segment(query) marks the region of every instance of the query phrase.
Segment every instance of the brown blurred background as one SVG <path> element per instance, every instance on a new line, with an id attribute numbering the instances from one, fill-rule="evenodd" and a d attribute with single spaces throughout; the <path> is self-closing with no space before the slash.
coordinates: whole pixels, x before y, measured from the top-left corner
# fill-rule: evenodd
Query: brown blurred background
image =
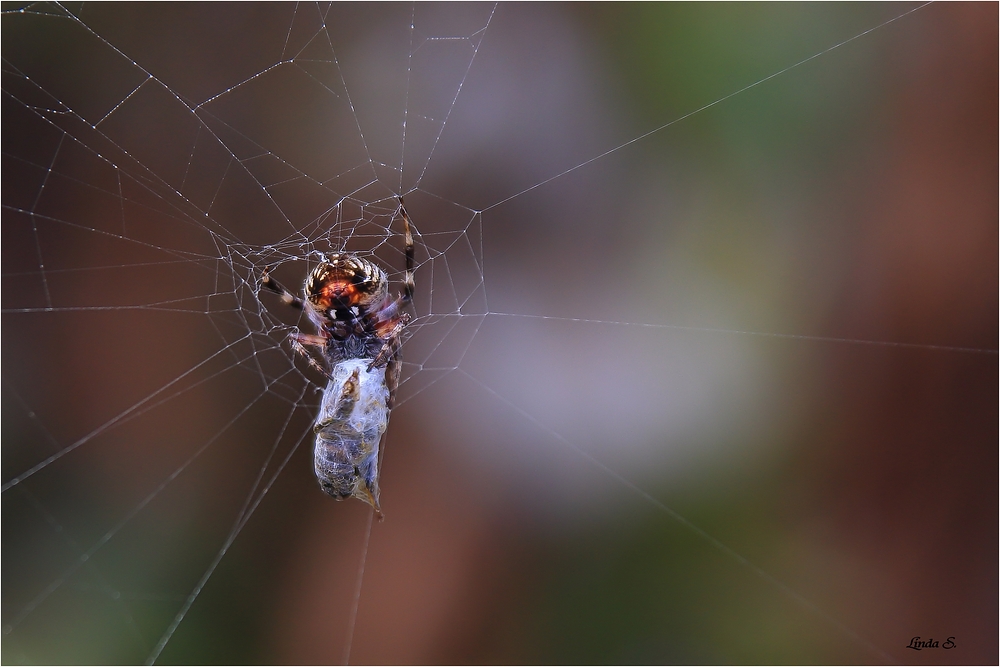
<path id="1" fill-rule="evenodd" d="M 353 663 L 993 663 L 997 662 L 997 5 L 952 3 L 925 7 L 903 4 L 375 5 L 90 3 L 4 6 L 3 475 L 5 486 L 54 453 L 72 449 L 3 492 L 3 661 L 7 663 L 110 663 L 146 661 L 194 591 L 197 596 L 158 657 L 160 662 L 321 664 L 342 662 L 354 614 Z M 418 230 L 417 319 L 404 352 L 406 379 L 386 437 L 382 485 L 386 522 L 371 527 L 365 505 L 329 501 L 312 480 L 308 434 L 318 396 L 283 341 L 296 316 L 253 292 L 255 276 L 273 262 L 283 283 L 298 285 L 308 252 L 329 250 L 360 220 L 347 248 L 371 248 L 399 279 L 400 244 L 387 232 L 395 194 L 403 194 Z M 904 647 L 916 636 L 956 645 L 917 652 Z"/>

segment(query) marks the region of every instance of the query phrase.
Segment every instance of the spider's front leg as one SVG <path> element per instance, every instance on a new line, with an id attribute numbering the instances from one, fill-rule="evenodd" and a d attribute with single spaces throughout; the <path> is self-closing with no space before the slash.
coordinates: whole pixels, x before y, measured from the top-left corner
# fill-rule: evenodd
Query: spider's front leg
<path id="1" fill-rule="evenodd" d="M 326 348 L 327 342 L 327 337 L 320 335 L 315 335 L 299 333 L 289 335 L 291 339 L 300 346 L 311 346 L 320 348 L 321 350 Z"/>
<path id="2" fill-rule="evenodd" d="M 409 321 L 411 317 L 407 314 L 403 313 L 398 316 L 399 318 L 396 324 L 386 337 L 382 348 L 367 368 L 367 372 L 371 372 L 376 366 L 380 366 L 386 364 L 389 358 L 399 347 L 399 338 L 402 330 Z"/>
<path id="3" fill-rule="evenodd" d="M 326 347 L 326 337 L 315 335 L 297 333 L 289 336 L 293 350 L 304 357 L 305 357 L 310 366 L 321 373 L 328 381 L 332 381 L 333 378 L 326 368 L 317 361 L 313 355 L 309 353 L 305 346 L 308 345 L 318 347 L 322 349 Z"/>
<path id="4" fill-rule="evenodd" d="M 300 310 L 305 310 L 304 302 L 293 294 L 269 275 L 274 266 L 270 266 L 265 268 L 261 276 L 260 283 L 261 286 L 279 295 L 284 303 Z"/>
<path id="5" fill-rule="evenodd" d="M 400 210 L 403 221 L 404 233 L 405 270 L 404 281 L 404 290 L 396 302 L 400 308 L 412 302 L 415 290 L 414 267 L 414 243 L 411 228 L 410 220 L 405 208 L 402 197 L 399 197 Z"/>
<path id="6" fill-rule="evenodd" d="M 409 314 L 401 311 L 412 303 L 415 289 L 414 274 L 414 244 L 410 220 L 405 208 L 403 198 L 399 196 L 400 213 L 403 221 L 404 236 L 405 269 L 403 291 L 395 300 L 381 308 L 376 315 L 376 321 L 380 329 L 382 323 L 395 322 L 389 333 L 384 336 L 380 335 L 385 341 L 381 349 L 367 368 L 368 372 L 377 366 L 387 365 L 389 359 L 399 348 L 399 337 L 402 330 L 411 318 Z"/>

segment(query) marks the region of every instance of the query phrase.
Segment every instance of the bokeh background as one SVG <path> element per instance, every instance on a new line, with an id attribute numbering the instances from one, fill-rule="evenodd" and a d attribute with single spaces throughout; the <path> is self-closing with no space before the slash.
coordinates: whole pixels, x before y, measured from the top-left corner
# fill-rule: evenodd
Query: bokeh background
<path id="1" fill-rule="evenodd" d="M 347 4 L 67 4 L 3 5 L 3 663 L 72 663 L 334 663 L 366 663 L 997 663 L 997 211 L 998 11 L 997 4 Z M 283 340 L 295 317 L 254 294 L 253 276 L 273 260 L 284 283 L 297 285 L 324 230 L 358 217 L 384 233 L 399 193 L 420 229 L 417 312 L 401 396 L 384 443 L 382 525 L 359 503 L 333 503 L 312 480 L 308 433 L 317 397 Z M 399 276 L 401 254 L 389 235 L 375 252 Z M 953 649 L 907 650 L 912 637 L 956 642 Z"/>

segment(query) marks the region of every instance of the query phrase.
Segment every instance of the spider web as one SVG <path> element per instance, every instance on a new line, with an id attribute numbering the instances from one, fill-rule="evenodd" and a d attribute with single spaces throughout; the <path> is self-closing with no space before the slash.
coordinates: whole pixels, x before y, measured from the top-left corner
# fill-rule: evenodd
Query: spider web
<path id="1" fill-rule="evenodd" d="M 846 449 L 838 439 L 812 438 L 802 422 L 826 401 L 821 369 L 848 358 L 860 384 L 868 364 L 897 362 L 914 375 L 937 363 L 996 381 L 996 316 L 984 331 L 959 319 L 935 329 L 886 329 L 868 307 L 860 318 L 836 315 L 838 298 L 867 298 L 836 264 L 866 240 L 861 226 L 832 229 L 845 218 L 811 219 L 811 176 L 738 164 L 739 142 L 760 142 L 772 155 L 795 156 L 789 137 L 826 129 L 809 147 L 825 157 L 847 135 L 846 158 L 856 160 L 871 139 L 857 119 L 878 106 L 879 58 L 927 29 L 924 6 L 753 12 L 737 18 L 686 9 L 675 17 L 708 43 L 690 53 L 714 56 L 743 19 L 763 35 L 787 38 L 740 67 L 703 61 L 660 86 L 641 82 L 648 118 L 626 106 L 629 65 L 595 55 L 587 30 L 645 29 L 603 9 L 469 5 L 83 5 L 54 3 L 5 7 L 4 22 L 4 658 L 5 662 L 210 662 L 727 661 L 905 661 L 910 636 L 955 636 L 968 647 L 958 661 L 995 650 L 995 622 L 976 626 L 968 614 L 899 616 L 894 585 L 822 508 L 790 511 L 830 461 L 804 453 L 815 442 Z M 375 258 L 399 290 L 404 264 L 398 198 L 404 195 L 416 242 L 415 319 L 406 329 L 401 386 L 384 445 L 382 526 L 361 503 L 333 503 L 318 491 L 308 464 L 321 381 L 287 343 L 304 320 L 257 284 L 263 269 L 294 290 L 324 254 L 346 250 Z M 961 284 L 971 311 L 996 312 L 995 256 L 979 264 L 990 285 Z M 995 214 L 970 226 L 971 245 L 996 246 Z M 995 490 L 996 480 L 974 478 L 975 461 L 954 474 L 953 485 Z M 940 497 L 931 509 L 951 519 L 964 508 Z M 690 55 L 680 37 L 664 57 L 680 64 Z M 970 522 L 977 532 L 996 530 L 989 514 Z"/>

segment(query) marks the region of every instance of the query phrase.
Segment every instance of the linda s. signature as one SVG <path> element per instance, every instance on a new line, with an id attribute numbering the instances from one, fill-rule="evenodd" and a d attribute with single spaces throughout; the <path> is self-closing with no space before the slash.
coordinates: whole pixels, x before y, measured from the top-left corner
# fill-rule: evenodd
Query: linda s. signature
<path id="1" fill-rule="evenodd" d="M 907 648 L 915 650 L 943 648 L 944 649 L 953 649 L 956 645 L 954 636 L 948 637 L 945 641 L 940 643 L 932 638 L 922 640 L 920 636 L 914 636 L 906 647 Z"/>

